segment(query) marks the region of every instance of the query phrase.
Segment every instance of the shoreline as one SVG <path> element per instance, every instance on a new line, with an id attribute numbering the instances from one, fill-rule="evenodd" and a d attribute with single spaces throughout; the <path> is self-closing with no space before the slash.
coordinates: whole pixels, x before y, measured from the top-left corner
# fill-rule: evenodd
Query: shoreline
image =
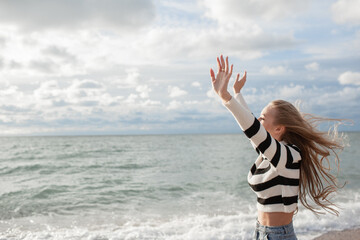
<path id="1" fill-rule="evenodd" d="M 339 240 L 360 239 L 360 227 L 358 227 L 351 229 L 347 229 L 336 231 L 330 231 L 319 236 L 314 238 L 313 240 Z"/>

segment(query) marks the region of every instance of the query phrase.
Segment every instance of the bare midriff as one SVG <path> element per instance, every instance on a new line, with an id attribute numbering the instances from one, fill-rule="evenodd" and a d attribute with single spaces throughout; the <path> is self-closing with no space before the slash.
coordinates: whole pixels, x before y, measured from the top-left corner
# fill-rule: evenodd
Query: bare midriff
<path id="1" fill-rule="evenodd" d="M 280 226 L 290 224 L 292 220 L 294 212 L 289 213 L 281 212 L 266 212 L 258 211 L 258 220 L 261 225 L 266 226 Z"/>

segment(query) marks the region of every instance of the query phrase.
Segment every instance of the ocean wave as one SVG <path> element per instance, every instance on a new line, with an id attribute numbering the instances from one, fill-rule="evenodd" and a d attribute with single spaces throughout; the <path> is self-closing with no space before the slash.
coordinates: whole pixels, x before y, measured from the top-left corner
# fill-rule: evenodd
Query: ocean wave
<path id="1" fill-rule="evenodd" d="M 229 240 L 251 238 L 256 219 L 256 196 L 247 185 L 246 176 L 256 154 L 249 146 L 246 139 L 236 135 L 218 136 L 183 136 L 157 137 L 159 136 L 124 137 L 94 137 L 68 138 L 64 137 L 44 138 L 15 138 L 2 141 L 6 145 L 0 145 L 1 156 L 0 180 L 2 184 L 0 191 L 0 239 L 14 240 L 21 239 L 113 239 L 164 239 L 177 240 L 196 239 Z M 338 230 L 359 225 L 360 203 L 359 178 L 356 177 L 360 169 L 356 161 L 360 150 L 355 143 L 351 151 L 343 150 L 341 166 L 341 180 L 350 181 L 333 200 L 340 205 L 340 218 L 328 214 L 317 218 L 310 211 L 300 207 L 299 212 L 294 218 L 294 226 L 300 240 L 306 240 L 329 230 Z M 211 148 L 213 142 L 217 143 L 219 148 Z"/>

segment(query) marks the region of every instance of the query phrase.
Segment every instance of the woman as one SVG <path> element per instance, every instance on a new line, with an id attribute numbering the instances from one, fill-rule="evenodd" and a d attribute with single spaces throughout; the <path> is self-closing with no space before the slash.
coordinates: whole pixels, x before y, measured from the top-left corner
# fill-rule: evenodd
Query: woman
<path id="1" fill-rule="evenodd" d="M 249 172 L 248 177 L 249 184 L 257 196 L 258 219 L 254 239 L 297 239 L 292 224 L 292 219 L 297 207 L 298 198 L 305 207 L 316 213 L 321 213 L 318 208 L 338 214 L 334 208 L 334 204 L 327 199 L 329 194 L 336 191 L 338 187 L 335 177 L 329 173 L 330 169 L 323 166 L 321 161 L 328 160 L 330 153 L 334 153 L 337 164 L 339 159 L 335 151 L 342 148 L 338 140 L 329 138 L 328 134 L 319 131 L 313 126 L 315 122 L 325 120 L 313 117 L 306 120 L 306 115 L 302 116 L 293 105 L 283 100 L 277 100 L 270 103 L 263 109 L 260 118 L 256 119 L 252 114 L 242 96 L 240 92 L 246 81 L 246 74 L 240 79 L 238 74 L 234 84 L 235 97 L 231 96 L 227 89 L 234 65 L 229 66 L 227 56 L 225 61 L 223 56 L 217 59 L 218 69 L 217 76 L 211 68 L 210 73 L 214 90 L 223 101 L 223 103 L 233 115 L 259 155 Z M 307 201 L 307 196 L 317 205 L 312 207 Z"/>

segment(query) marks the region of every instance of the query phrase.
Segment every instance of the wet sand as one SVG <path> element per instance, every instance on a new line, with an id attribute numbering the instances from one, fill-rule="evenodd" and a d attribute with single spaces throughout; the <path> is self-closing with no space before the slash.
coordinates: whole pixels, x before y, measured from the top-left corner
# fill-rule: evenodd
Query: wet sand
<path id="1" fill-rule="evenodd" d="M 318 237 L 314 238 L 314 240 L 360 240 L 360 228 L 356 228 L 358 229 L 350 229 L 339 231 L 332 231 L 324 234 Z"/>

